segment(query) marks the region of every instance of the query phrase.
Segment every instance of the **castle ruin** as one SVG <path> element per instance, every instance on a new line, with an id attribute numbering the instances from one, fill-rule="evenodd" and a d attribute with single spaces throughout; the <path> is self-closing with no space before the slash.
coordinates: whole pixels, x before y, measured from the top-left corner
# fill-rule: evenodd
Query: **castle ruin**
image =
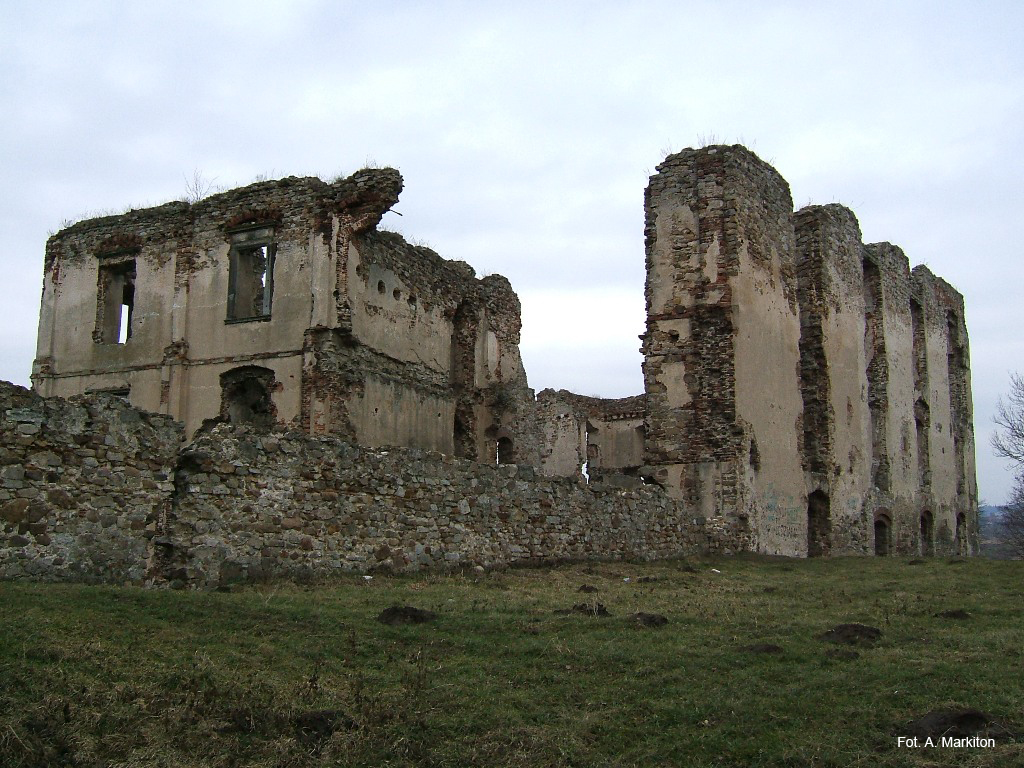
<path id="1" fill-rule="evenodd" d="M 711 551 L 748 551 L 797 556 L 840 554 L 969 554 L 977 551 L 977 504 L 967 335 L 961 294 L 888 243 L 864 245 L 854 213 L 836 204 L 794 210 L 788 186 L 776 170 L 741 146 L 716 146 L 669 155 L 651 179 L 646 195 L 647 326 L 642 338 L 644 393 L 615 401 L 529 387 L 519 352 L 520 304 L 507 279 L 495 274 L 478 280 L 473 269 L 377 227 L 403 188 L 398 171 L 367 169 L 331 184 L 312 177 L 261 182 L 191 204 L 176 203 L 73 224 L 48 241 L 33 392 L 2 392 L 5 441 L 0 480 L 0 575 L 213 584 L 275 572 L 315 574 L 331 570 L 593 557 L 651 557 Z M 104 477 L 127 493 L 120 504 Z M 119 565 L 100 565 L 112 547 Z"/>

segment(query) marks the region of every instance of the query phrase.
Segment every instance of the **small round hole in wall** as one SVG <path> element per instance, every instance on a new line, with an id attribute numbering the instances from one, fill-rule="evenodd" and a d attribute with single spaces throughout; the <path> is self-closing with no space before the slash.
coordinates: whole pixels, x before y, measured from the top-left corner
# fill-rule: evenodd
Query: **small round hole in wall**
<path id="1" fill-rule="evenodd" d="M 383 294 L 385 291 L 385 284 L 383 280 L 379 280 L 377 284 L 377 290 L 379 294 Z"/>
<path id="2" fill-rule="evenodd" d="M 396 300 L 400 300 L 401 298 L 401 291 L 397 288 L 395 289 L 394 289 L 392 294 L 394 299 Z"/>
<path id="3" fill-rule="evenodd" d="M 415 307 L 417 304 L 417 298 L 414 294 L 410 294 L 407 300 L 409 305 Z"/>

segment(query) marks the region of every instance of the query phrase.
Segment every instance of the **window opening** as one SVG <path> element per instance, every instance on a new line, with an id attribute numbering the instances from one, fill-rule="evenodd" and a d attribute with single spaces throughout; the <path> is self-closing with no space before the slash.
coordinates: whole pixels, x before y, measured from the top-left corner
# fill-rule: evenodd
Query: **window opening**
<path id="1" fill-rule="evenodd" d="M 271 429 L 276 421 L 276 411 L 271 394 L 275 384 L 275 378 L 272 370 L 257 366 L 243 366 L 221 374 L 221 419 L 235 425 L 248 424 L 260 429 Z"/>
<path id="2" fill-rule="evenodd" d="M 99 343 L 116 344 L 125 344 L 132 337 L 135 290 L 136 266 L 134 258 L 121 259 L 101 264 L 99 270 L 97 318 L 97 326 L 93 339 Z"/>
<path id="3" fill-rule="evenodd" d="M 514 463 L 514 450 L 513 441 L 508 437 L 502 437 L 497 440 L 496 449 L 496 459 L 498 464 L 510 464 Z"/>
<path id="4" fill-rule="evenodd" d="M 274 266 L 276 247 L 272 240 L 273 231 L 266 228 L 233 234 L 229 269 L 228 320 L 248 320 L 269 318 L 271 314 Z"/>

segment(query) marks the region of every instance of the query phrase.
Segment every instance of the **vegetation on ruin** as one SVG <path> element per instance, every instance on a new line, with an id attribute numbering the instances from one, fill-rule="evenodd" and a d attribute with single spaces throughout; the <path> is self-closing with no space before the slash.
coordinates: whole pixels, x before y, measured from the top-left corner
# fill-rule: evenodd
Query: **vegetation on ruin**
<path id="1" fill-rule="evenodd" d="M 155 591 L 128 588 L 0 583 L 0 766 L 309 766 L 332 765 L 375 766 L 1000 766 L 1024 764 L 1023 678 L 1020 674 L 1022 562 L 896 558 L 796 560 L 738 557 L 652 563 L 608 563 L 486 573 L 354 576 L 317 586 L 264 585 L 210 593 Z M 897 739 L 912 721 L 936 709 L 973 708 L 992 715 L 998 735 L 994 748 L 897 748 Z M 879 628 L 878 641 L 839 646 L 821 638 L 824 631 L 850 621 Z M 375 619 L 396 604 L 433 611 L 437 617 L 425 623 L 387 625 Z M 638 612 L 665 615 L 667 625 L 643 626 L 630 616 Z M 582 603 L 606 606 L 609 617 L 570 609 Z"/>

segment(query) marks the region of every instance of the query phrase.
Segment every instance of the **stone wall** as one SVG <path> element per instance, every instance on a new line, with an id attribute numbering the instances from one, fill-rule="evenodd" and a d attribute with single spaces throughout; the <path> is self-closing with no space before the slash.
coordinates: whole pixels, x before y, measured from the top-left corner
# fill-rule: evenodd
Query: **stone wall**
<path id="1" fill-rule="evenodd" d="M 567 560 L 665 557 L 729 549 L 724 533 L 652 485 L 626 490 L 588 486 L 582 479 L 541 477 L 529 466 L 490 465 L 415 449 L 376 449 L 357 446 L 338 437 L 312 437 L 299 432 L 261 432 L 249 426 L 216 425 L 181 449 L 182 426 L 165 416 L 142 412 L 110 394 L 45 399 L 5 381 L 0 384 L 0 466 L 0 578 L 213 587 L 232 582 L 276 577 L 323 578 L 339 571 L 399 570 L 470 565 L 490 567 Z"/>
<path id="2" fill-rule="evenodd" d="M 172 494 L 171 478 L 182 436 L 181 425 L 167 417 L 143 412 L 110 395 L 46 399 L 7 382 L 0 382 L 0 573 L 0 578 L 24 578 L 116 583 L 141 582 L 146 576 L 153 539 Z"/>
<path id="3" fill-rule="evenodd" d="M 626 491 L 594 488 L 576 479 L 539 477 L 530 466 L 488 465 L 414 449 L 377 450 L 359 447 L 334 437 L 311 438 L 298 433 L 259 434 L 250 430 L 223 425 L 198 438 L 183 454 L 176 477 L 174 503 L 162 540 L 169 543 L 163 566 L 166 577 L 202 587 L 278 574 L 299 578 L 327 575 L 338 570 L 408 569 L 458 565 L 496 566 L 600 558 L 656 558 L 708 551 L 710 545 L 704 519 L 696 518 L 655 486 Z"/>

